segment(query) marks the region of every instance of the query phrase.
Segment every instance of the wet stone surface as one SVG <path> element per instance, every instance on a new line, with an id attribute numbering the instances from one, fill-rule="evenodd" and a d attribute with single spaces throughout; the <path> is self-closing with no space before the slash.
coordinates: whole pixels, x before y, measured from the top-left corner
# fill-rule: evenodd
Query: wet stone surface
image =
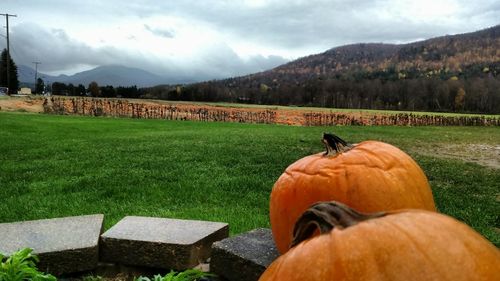
<path id="1" fill-rule="evenodd" d="M 56 275 L 58 275 L 91 270 L 97 267 L 99 256 L 98 242 L 102 228 L 104 216 L 100 214 L 98 215 L 91 215 L 39 220 L 9 223 L 0 223 L 0 252 L 9 255 L 18 250 L 24 248 L 32 248 L 39 258 L 38 270 Z"/>
<path id="2" fill-rule="evenodd" d="M 210 265 L 210 271 L 230 281 L 257 281 L 261 275 L 265 270 L 279 255 L 274 242 L 270 229 L 257 229 L 214 243 L 212 247 L 212 255 Z"/>
<path id="3" fill-rule="evenodd" d="M 205 261 L 210 255 L 212 243 L 228 237 L 229 229 L 228 224 L 216 222 L 147 217 L 127 216 L 101 236 L 101 261 L 130 265 L 179 270 L 191 268 Z"/>

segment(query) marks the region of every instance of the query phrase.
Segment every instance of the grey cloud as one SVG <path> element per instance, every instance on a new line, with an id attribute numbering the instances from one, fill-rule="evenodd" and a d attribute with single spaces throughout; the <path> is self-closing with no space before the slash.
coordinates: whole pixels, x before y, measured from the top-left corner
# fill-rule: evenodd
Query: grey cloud
<path id="1" fill-rule="evenodd" d="M 421 38 L 427 38 L 455 32 L 458 28 L 438 23 L 429 24 L 396 17 L 388 19 L 378 17 L 374 11 L 381 11 L 391 4 L 384 1 L 355 1 L 351 2 L 327 1 L 313 1 L 305 3 L 299 3 L 294 6 L 286 6 L 278 5 L 264 10 L 258 15 L 250 15 L 245 19 L 242 14 L 229 19 L 232 23 L 233 32 L 240 32 L 260 40 L 273 41 L 287 48 L 293 48 L 307 46 L 323 46 L 327 48 L 348 43 L 365 42 L 380 42 L 409 41 Z M 472 31 L 479 28 L 476 27 L 464 27 Z M 219 21 L 219 25 L 226 24 Z"/>
<path id="2" fill-rule="evenodd" d="M 253 56 L 247 59 L 240 58 L 226 43 L 220 43 L 208 47 L 195 64 L 197 69 L 203 70 L 203 75 L 206 77 L 211 76 L 214 78 L 224 78 L 237 76 L 267 70 L 287 62 L 287 60 L 279 56 L 271 56 L 265 57 L 261 55 Z"/>
<path id="3" fill-rule="evenodd" d="M 92 51 L 90 47 L 80 43 L 71 40 L 62 29 L 46 30 L 35 24 L 20 24 L 11 28 L 11 49 L 17 64 L 23 64 L 28 65 L 35 60 L 43 60 L 43 68 L 49 71 L 60 69 L 70 68 L 80 64 L 84 61 L 92 60 Z M 76 56 L 73 54 L 79 54 Z"/>
<path id="4" fill-rule="evenodd" d="M 212 25 L 216 29 L 240 38 L 266 45 L 291 49 L 299 49 L 307 47 L 315 47 L 319 50 L 326 49 L 347 43 L 364 42 L 403 42 L 449 34 L 468 32 L 498 24 L 500 16 L 500 5 L 498 1 L 470 1 L 462 0 L 457 3 L 461 8 L 460 14 L 455 15 L 453 19 L 443 19 L 438 22 L 431 23 L 414 21 L 414 19 L 397 17 L 383 18 L 377 16 L 377 12 L 386 10 L 394 5 L 393 1 L 381 0 L 366 0 L 344 1 L 337 0 L 281 1 L 271 1 L 265 6 L 253 8 L 246 7 L 238 1 L 207 1 L 179 0 L 174 2 L 150 5 L 146 4 L 142 6 L 141 13 L 167 13 L 203 22 L 208 25 Z"/>
<path id="5" fill-rule="evenodd" d="M 157 28 L 153 28 L 146 24 L 145 23 L 144 27 L 146 30 L 157 36 L 163 37 L 166 38 L 174 38 L 174 33 L 173 31 Z"/>
<path id="6" fill-rule="evenodd" d="M 500 5 L 498 0 L 485 0 L 479 1 L 457 0 L 457 6 L 461 7 L 460 12 L 451 19 L 445 18 L 438 22 L 430 23 L 417 22 L 409 18 L 400 18 L 396 15 L 390 18 L 379 18 L 376 13 L 394 7 L 395 1 L 383 0 L 293 0 L 287 1 L 271 0 L 261 7 L 249 7 L 244 5 L 242 1 L 195 0 L 159 1 L 152 0 L 134 1 L 77 1 L 60 0 L 28 1 L 31 10 L 50 10 L 50 14 L 66 14 L 77 3 L 79 11 L 72 16 L 77 20 L 84 21 L 88 20 L 104 22 L 117 18 L 145 18 L 155 15 L 180 17 L 188 21 L 197 21 L 211 26 L 221 32 L 230 34 L 238 38 L 269 46 L 293 49 L 301 49 L 312 46 L 320 50 L 343 44 L 357 42 L 396 42 L 409 41 L 420 38 L 428 38 L 445 34 L 461 33 L 475 30 L 498 24 L 500 16 Z M 169 37 L 173 35 L 171 30 L 157 29 L 149 27 L 156 35 Z M 17 0 L 3 0 L 7 8 L 16 6 Z"/>
<path id="7" fill-rule="evenodd" d="M 125 62 L 129 61 L 129 55 L 113 47 L 93 48 L 83 42 L 70 38 L 64 30 L 60 29 L 47 30 L 33 23 L 24 23 L 12 27 L 12 35 L 11 45 L 14 57 L 18 64 L 24 64 L 28 65 L 34 60 L 42 61 L 41 69 L 48 71 L 54 71 L 62 69 L 69 69 L 74 68 L 80 65 L 98 65 L 115 64 L 120 61 Z M 136 59 L 140 59 L 136 55 Z"/>
<path id="8" fill-rule="evenodd" d="M 483 1 L 471 2 L 477 5 L 470 5 L 468 9 L 464 10 L 463 16 L 467 19 L 478 17 L 482 17 L 484 19 L 496 18 L 498 24 L 500 13 L 500 1 L 494 0 L 486 0 L 488 1 Z"/>
<path id="9" fill-rule="evenodd" d="M 47 72 L 73 69 L 82 65 L 94 66 L 107 65 L 121 65 L 143 69 L 175 81 L 198 81 L 210 79 L 217 79 L 246 74 L 266 70 L 286 62 L 284 58 L 277 56 L 256 56 L 246 60 L 239 57 L 230 47 L 223 43 L 207 48 L 203 54 L 189 62 L 176 62 L 167 59 L 161 60 L 132 52 L 128 52 L 111 46 L 95 48 L 68 36 L 63 29 L 45 29 L 33 23 L 24 23 L 12 27 L 11 53 L 17 65 L 31 65 L 33 61 L 41 61 L 39 68 L 41 72 Z"/>
<path id="10" fill-rule="evenodd" d="M 262 6 L 250 7 L 243 5 L 242 1 L 192 0 L 162 1 L 147 0 L 141 1 L 72 1 L 68 0 L 24 1 L 22 5 L 16 0 L 1 0 L 5 11 L 11 13 L 26 13 L 13 21 L 12 34 L 13 47 L 20 53 L 17 57 L 26 64 L 30 64 L 32 60 L 44 60 L 43 68 L 53 70 L 68 69 L 81 64 L 93 65 L 118 64 L 142 68 L 158 73 L 177 73 L 182 76 L 208 79 L 239 75 L 271 68 L 285 61 L 282 57 L 255 56 L 248 59 L 242 59 L 229 47 L 223 42 L 206 50 L 202 57 L 193 58 L 191 62 L 182 64 L 166 60 L 160 62 L 152 58 L 110 47 L 96 48 L 69 37 L 64 30 L 47 30 L 35 25 L 17 24 L 20 20 L 44 14 L 64 17 L 70 14 L 73 21 L 82 22 L 90 21 L 105 24 L 117 19 L 134 21 L 149 18 L 153 16 L 175 16 L 189 23 L 202 25 L 215 30 L 229 40 L 245 41 L 273 49 L 292 50 L 307 56 L 311 50 L 318 52 L 344 44 L 362 42 L 406 42 L 448 34 L 468 32 L 498 24 L 500 16 L 500 2 L 496 0 L 473 1 L 457 0 L 458 14 L 433 22 L 400 17 L 396 14 L 386 17 L 380 17 L 381 13 L 393 7 L 396 2 L 387 0 L 355 0 L 351 1 L 333 0 L 292 0 L 288 1 L 270 0 Z M 171 38 L 176 35 L 167 27 L 158 27 L 151 24 L 143 27 L 156 35 Z M 23 11 L 22 6 L 28 6 L 31 8 Z M 72 12 L 78 4 L 78 13 Z"/>
<path id="11" fill-rule="evenodd" d="M 248 63 L 250 69 L 258 69 L 261 71 L 263 71 L 288 62 L 289 61 L 280 56 L 270 55 L 272 56 L 265 57 L 261 55 L 254 55 L 256 56 L 252 56 Z"/>

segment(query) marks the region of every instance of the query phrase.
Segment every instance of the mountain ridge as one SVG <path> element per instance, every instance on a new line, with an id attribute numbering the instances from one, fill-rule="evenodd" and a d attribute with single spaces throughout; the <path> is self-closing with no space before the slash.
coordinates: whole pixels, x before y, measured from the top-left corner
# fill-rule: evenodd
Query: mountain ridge
<path id="1" fill-rule="evenodd" d="M 366 75 L 366 73 L 381 73 L 393 70 L 397 72 L 403 71 L 402 75 L 408 78 L 425 75 L 432 71 L 436 75 L 441 75 L 445 71 L 449 77 L 461 74 L 465 68 L 477 65 L 500 62 L 500 24 L 488 28 L 473 32 L 441 36 L 423 40 L 401 44 L 375 43 L 356 43 L 334 47 L 323 52 L 302 57 L 266 71 L 235 77 L 217 80 L 216 83 L 231 87 L 244 88 L 254 87 L 263 84 L 271 87 L 275 84 L 292 83 L 302 83 L 314 78 L 326 78 L 339 77 L 349 73 L 355 73 L 355 75 Z"/>
<path id="2" fill-rule="evenodd" d="M 319 75 L 327 75 L 347 70 L 352 65 L 367 64 L 371 68 L 382 70 L 388 67 L 387 64 L 395 64 L 396 68 L 424 67 L 429 69 L 437 66 L 432 62 L 441 61 L 452 70 L 457 70 L 461 69 L 453 59 L 464 60 L 462 54 L 470 51 L 480 55 L 492 58 L 491 52 L 495 52 L 495 49 L 484 50 L 484 46 L 500 46 L 500 24 L 486 29 L 473 32 L 441 36 L 423 40 L 401 44 L 371 43 L 360 43 L 338 46 L 321 53 L 307 56 L 282 65 L 263 73 L 313 73 Z M 478 58 L 466 62 L 466 65 L 484 61 Z M 493 54 L 493 61 L 500 61 L 500 53 Z M 422 60 L 417 63 L 411 62 L 413 60 Z M 489 38 L 496 42 L 487 42 Z M 327 71 L 322 71 L 324 67 Z"/>
<path id="3" fill-rule="evenodd" d="M 76 73 L 72 75 L 64 75 L 54 76 L 39 72 L 37 76 L 43 79 L 45 83 L 49 83 L 58 82 L 67 84 L 71 83 L 76 85 L 81 84 L 87 86 L 90 82 L 94 81 L 103 86 L 110 85 L 114 87 L 121 86 L 125 87 L 130 86 L 147 87 L 165 83 L 169 79 L 164 77 L 157 75 L 142 69 L 117 65 L 105 65 L 103 66 L 99 66 L 92 69 Z M 35 70 L 30 67 L 23 65 L 18 66 L 19 80 L 20 82 L 25 84 L 34 85 L 34 80 Z"/>

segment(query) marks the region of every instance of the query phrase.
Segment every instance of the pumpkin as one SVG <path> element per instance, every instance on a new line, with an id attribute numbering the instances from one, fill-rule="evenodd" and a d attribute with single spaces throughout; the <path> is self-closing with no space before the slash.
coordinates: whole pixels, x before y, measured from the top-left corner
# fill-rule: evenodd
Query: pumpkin
<path id="1" fill-rule="evenodd" d="M 314 205 L 299 218 L 294 233 L 294 247 L 274 261 L 260 277 L 259 281 L 305 281 L 312 280 L 316 281 L 379 280 L 395 281 L 418 280 L 500 280 L 500 251 L 492 244 L 465 224 L 443 214 L 422 210 L 403 210 L 366 214 L 360 213 L 338 202 L 323 202 Z M 314 231 L 320 231 L 321 235 L 313 236 Z"/>
<path id="2" fill-rule="evenodd" d="M 305 157 L 290 165 L 275 183 L 270 196 L 270 220 L 273 236 L 279 252 L 283 253 L 288 250 L 292 237 L 293 227 L 297 219 L 311 204 L 321 201 L 339 201 L 363 212 L 372 212 L 411 208 L 423 209 L 432 211 L 436 210 L 431 190 L 427 179 L 424 173 L 417 163 L 408 155 L 399 149 L 389 144 L 377 141 L 365 141 L 358 144 L 349 144 L 335 135 L 324 133 L 323 142 L 326 148 L 326 153 L 319 153 Z"/>

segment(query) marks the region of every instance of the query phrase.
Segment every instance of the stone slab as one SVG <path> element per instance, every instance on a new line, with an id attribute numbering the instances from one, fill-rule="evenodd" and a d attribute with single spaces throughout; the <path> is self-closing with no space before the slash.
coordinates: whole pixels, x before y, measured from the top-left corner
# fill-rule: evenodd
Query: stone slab
<path id="1" fill-rule="evenodd" d="M 9 223 L 0 223 L 0 252 L 9 255 L 18 250 L 27 247 L 33 249 L 33 253 L 37 254 L 41 261 L 37 265 L 39 270 L 45 272 L 57 275 L 91 270 L 97 267 L 99 256 L 98 243 L 102 228 L 104 216 L 101 214 L 96 215 L 90 215 L 60 218 L 38 220 Z"/>
<path id="2" fill-rule="evenodd" d="M 271 229 L 260 228 L 229 238 L 217 242 L 212 245 L 212 254 L 210 264 L 210 271 L 230 281 L 257 281 L 261 275 L 266 269 L 279 255 L 273 239 Z"/>
<path id="3" fill-rule="evenodd" d="M 117 263 L 128 265 L 141 266 L 179 270 L 184 270 L 195 266 L 209 258 L 212 243 L 228 237 L 229 228 L 227 223 L 190 220 L 131 216 L 127 216 L 106 232 L 101 235 L 101 261 Z"/>

